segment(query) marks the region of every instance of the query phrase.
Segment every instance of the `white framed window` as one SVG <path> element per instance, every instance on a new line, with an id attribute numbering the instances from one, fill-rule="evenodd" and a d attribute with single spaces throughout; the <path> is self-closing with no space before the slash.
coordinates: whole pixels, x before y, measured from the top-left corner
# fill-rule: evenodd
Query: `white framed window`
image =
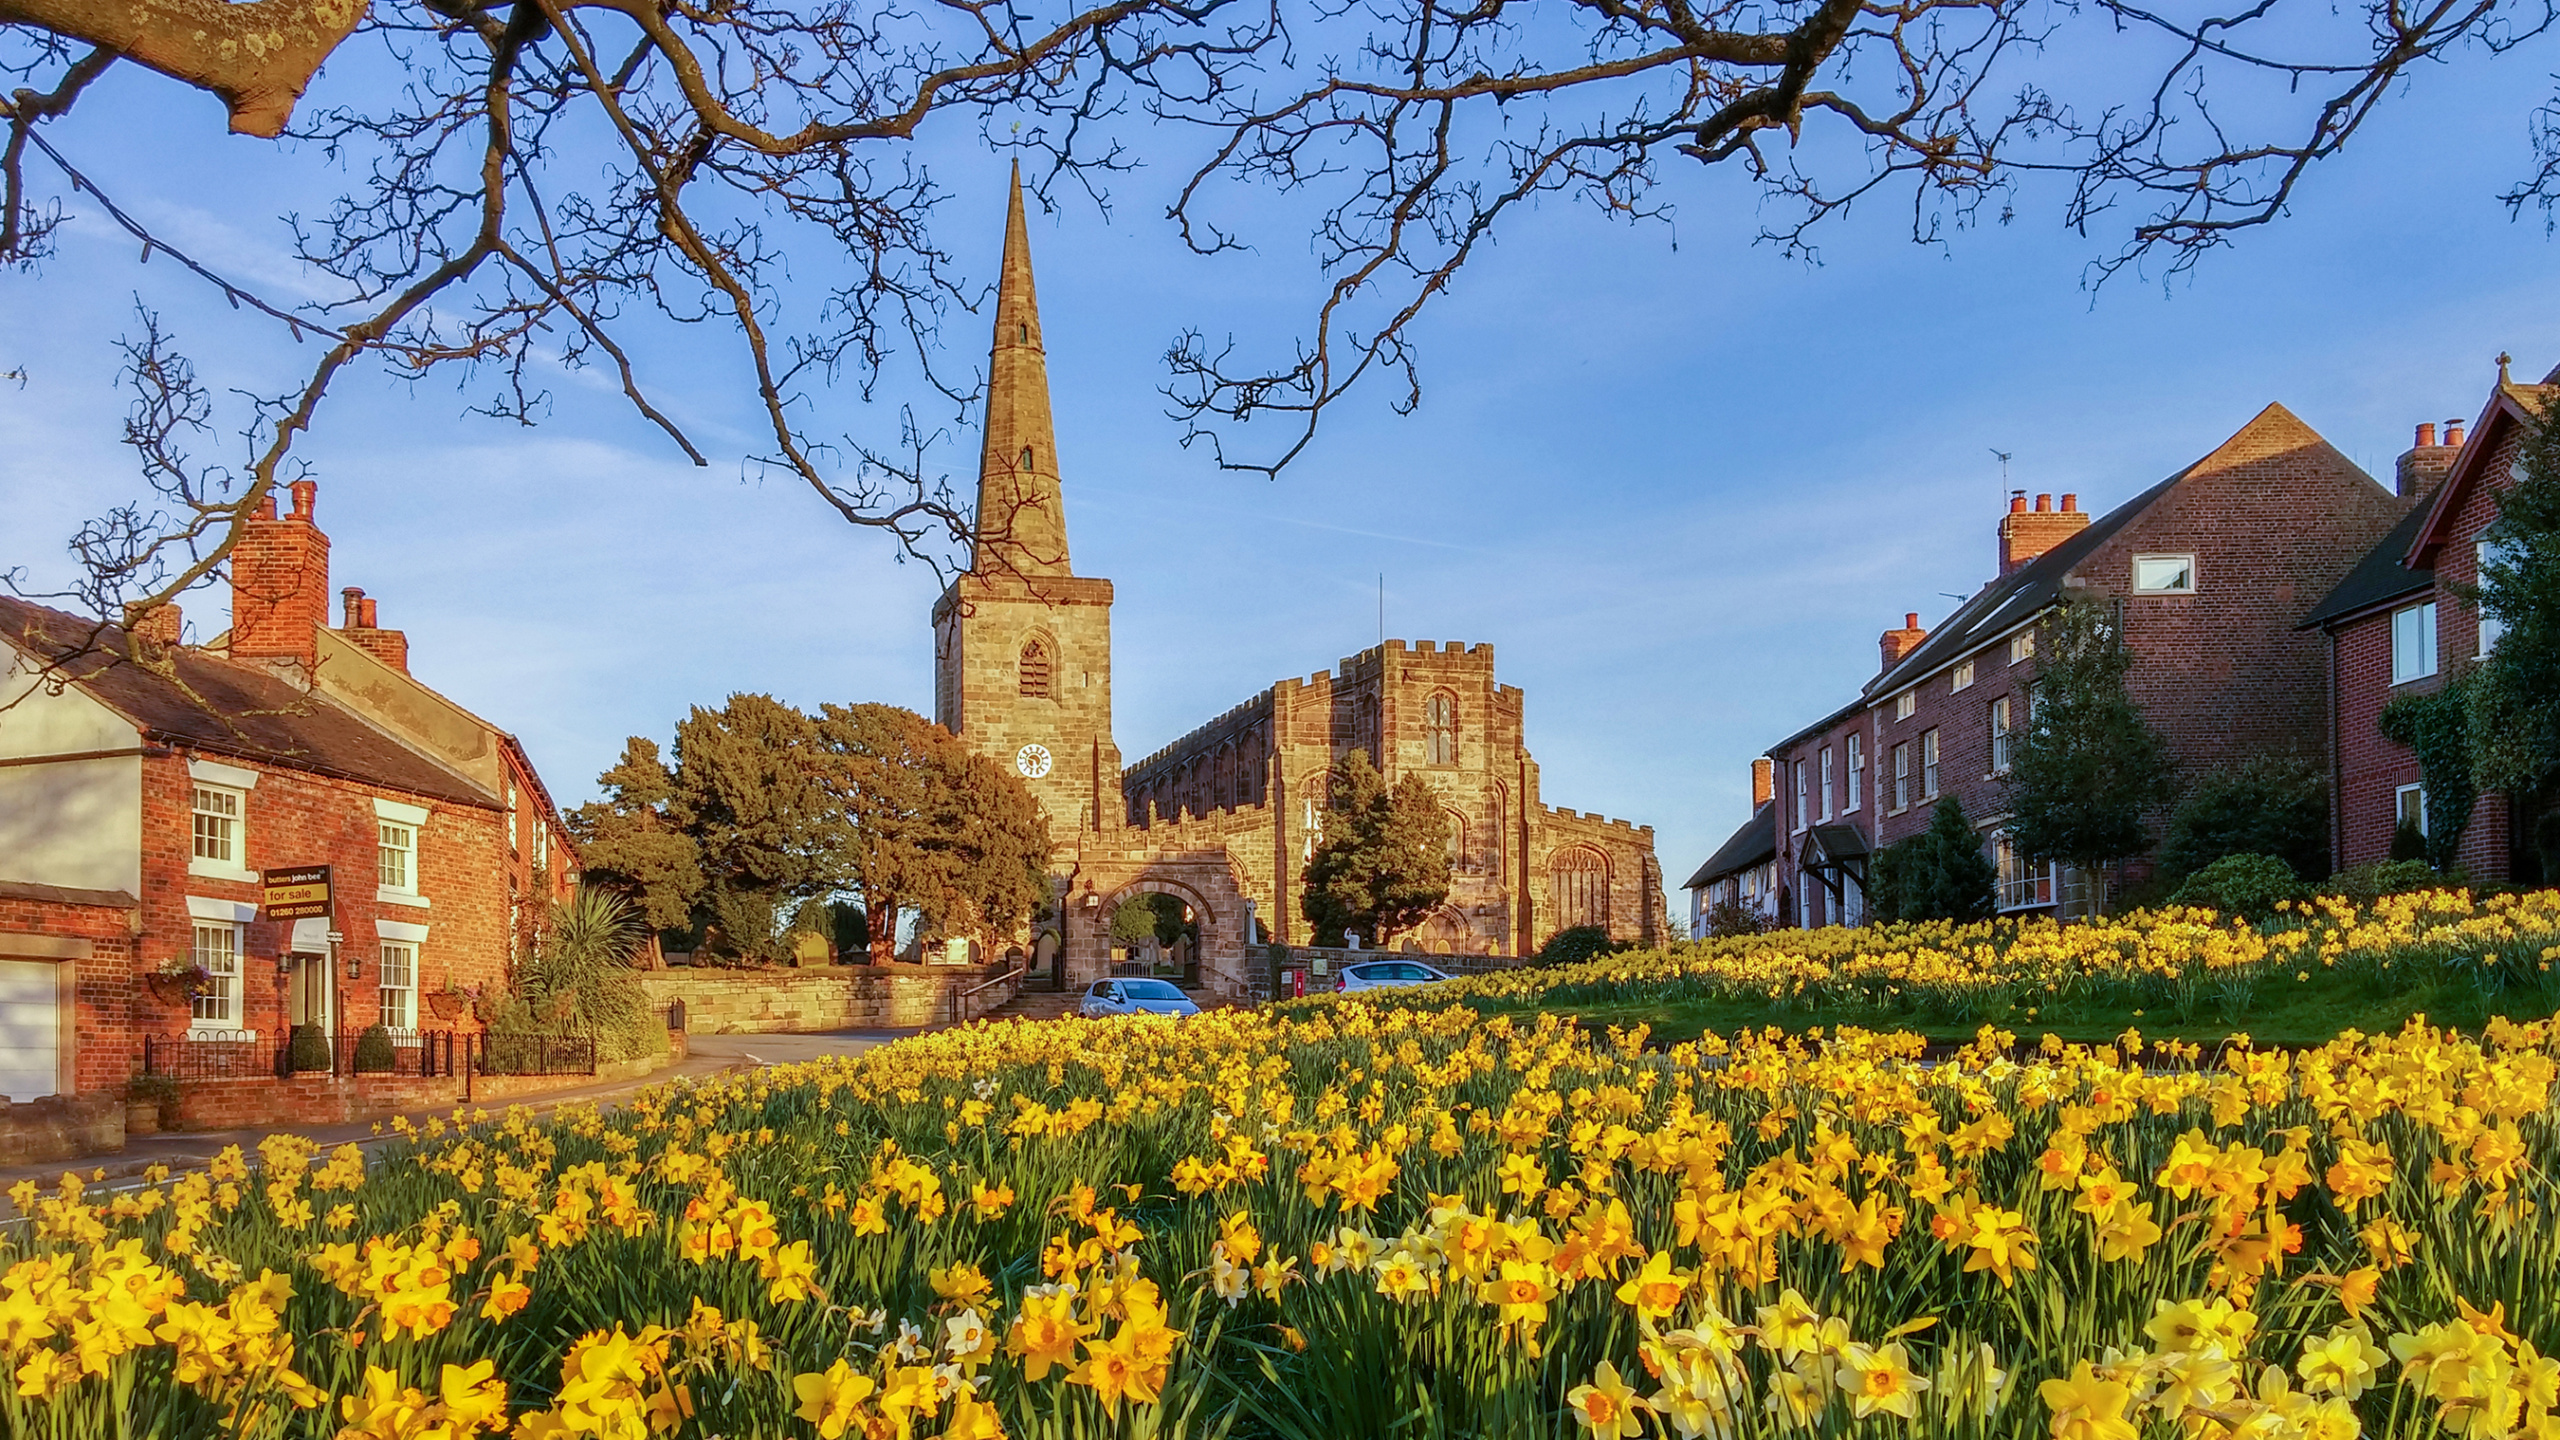
<path id="1" fill-rule="evenodd" d="M 2010 767 L 2012 731 L 2011 720 L 2011 697 L 2002 696 L 1991 701 L 1988 707 L 1988 719 L 1992 774 L 2006 774 Z"/>
<path id="2" fill-rule="evenodd" d="M 2195 557 L 2191 554 L 2134 555 L 2132 562 L 2132 586 L 2134 593 L 2150 595 L 2195 594 L 2197 589 Z"/>
<path id="3" fill-rule="evenodd" d="M 537 871 L 547 870 L 549 860 L 548 849 L 549 826 L 544 821 L 537 819 L 534 825 L 534 864 Z"/>
<path id="4" fill-rule="evenodd" d="M 248 868 L 249 797 L 261 777 L 256 770 L 201 759 L 189 761 L 192 794 L 189 874 L 254 884 L 259 876 Z"/>
<path id="5" fill-rule="evenodd" d="M 1854 812 L 1861 808 L 1865 762 L 1861 735 L 1852 732 L 1846 738 L 1846 811 Z"/>
<path id="6" fill-rule="evenodd" d="M 2392 685 L 2399 685 L 2436 674 L 2438 670 L 2437 635 L 2437 605 L 2431 601 L 2400 608 L 2392 613 Z"/>
<path id="7" fill-rule="evenodd" d="M 2015 635 L 2008 641 L 2008 664 L 2015 665 L 2034 658 L 2036 653 L 2035 632 L 2030 628 Z"/>
<path id="8" fill-rule="evenodd" d="M 1933 727 L 1923 732 L 1921 737 L 1922 757 L 1922 798 L 1935 799 L 1939 793 L 1939 771 L 1940 749 L 1938 728 Z"/>
<path id="9" fill-rule="evenodd" d="M 1907 690 L 1896 697 L 1894 704 L 1894 719 L 1899 720 L 1908 719 L 1914 714 L 1916 707 L 1916 691 Z"/>
<path id="10" fill-rule="evenodd" d="M 393 1031 L 407 1031 L 416 1029 L 417 1003 L 417 945 L 408 942 L 384 940 L 380 945 L 378 1022 Z"/>
<path id="11" fill-rule="evenodd" d="M 1808 811 L 1807 796 L 1807 765 L 1801 760 L 1792 765 L 1794 788 L 1794 828 L 1800 832 L 1806 827 Z"/>
<path id="12" fill-rule="evenodd" d="M 209 973 L 205 988 L 190 1001 L 190 1028 L 199 1030 L 234 1029 L 241 1024 L 241 992 L 240 960 L 243 927 L 233 923 L 196 921 L 192 928 L 191 961 Z"/>
<path id="13" fill-rule="evenodd" d="M 1820 752 L 1821 818 L 1827 822 L 1833 817 L 1834 773 L 1834 755 L 1832 746 L 1823 746 Z"/>
<path id="14" fill-rule="evenodd" d="M 2478 657 L 2485 658 L 2493 651 L 2504 630 L 2504 624 L 2484 608 L 2478 611 Z M 2475 584 L 2491 563 L 2509 559 L 2509 550 L 2499 542 L 2482 538 L 2475 545 Z"/>
<path id="15" fill-rule="evenodd" d="M 2427 819 L 2423 784 L 2410 784 L 2397 787 L 2394 796 L 2395 826 L 2413 826 L 2421 836 L 2427 835 Z"/>
<path id="16" fill-rule="evenodd" d="M 1950 693 L 1959 692 L 1971 686 L 1975 678 L 1975 663 L 1969 660 L 1953 668 L 1950 677 Z"/>
<path id="17" fill-rule="evenodd" d="M 1998 874 L 1995 895 L 1996 908 L 2005 911 L 2052 906 L 2055 896 L 2055 867 L 2051 864 L 2032 866 L 2025 863 L 2009 835 L 2004 832 L 1995 837 L 1994 846 Z"/>
<path id="18" fill-rule="evenodd" d="M 518 793 L 510 779 L 505 786 L 507 842 L 511 853 L 520 850 L 519 839 Z"/>
<path id="19" fill-rule="evenodd" d="M 421 894 L 420 843 L 430 811 L 425 807 L 376 798 L 373 803 L 377 821 L 377 900 L 422 909 L 430 902 Z"/>
<path id="20" fill-rule="evenodd" d="M 1892 746 L 1893 790 L 1893 808 L 1897 813 L 1909 807 L 1909 771 L 1910 749 L 1909 741 Z"/>

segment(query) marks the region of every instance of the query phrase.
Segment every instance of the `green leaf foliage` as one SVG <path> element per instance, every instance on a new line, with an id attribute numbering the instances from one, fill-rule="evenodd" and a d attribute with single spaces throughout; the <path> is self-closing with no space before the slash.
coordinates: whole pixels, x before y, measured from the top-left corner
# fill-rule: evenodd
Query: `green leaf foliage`
<path id="1" fill-rule="evenodd" d="M 1626 947 L 1612 940 L 1606 928 L 1598 925 L 1567 927 L 1551 936 L 1534 957 L 1533 964 L 1540 967 L 1554 967 L 1578 964 Z"/>
<path id="2" fill-rule="evenodd" d="M 577 843 L 586 883 L 607 888 L 633 901 L 650 927 L 664 931 L 690 927 L 705 884 L 699 847 L 668 813 L 675 793 L 675 775 L 664 765 L 655 741 L 631 736 L 620 760 L 598 778 L 606 798 L 580 806 L 564 818 Z"/>
<path id="3" fill-rule="evenodd" d="M 823 706 L 816 724 L 822 747 L 834 760 L 827 783 L 849 824 L 849 875 L 862 891 L 874 961 L 892 960 L 900 912 L 915 911 L 926 936 L 978 937 L 990 944 L 1014 933 L 1048 895 L 1049 830 L 1037 802 L 1010 767 L 971 751 L 949 732 L 910 711 L 889 705 Z"/>
<path id="4" fill-rule="evenodd" d="M 2187 791 L 2171 814 L 2158 853 L 2158 867 L 2172 885 L 2228 856 L 2273 856 L 2281 859 L 2297 879 L 2317 879 L 2327 874 L 2329 857 L 2327 784 L 2319 767 L 2309 760 L 2289 755 L 2262 755 L 2208 772 Z"/>
<path id="5" fill-rule="evenodd" d="M 2039 670 L 2028 721 L 2014 745 L 2008 789 L 2013 844 L 2030 861 L 2061 861 L 2095 874 L 2146 851 L 2151 841 L 2144 820 L 2168 799 L 2169 767 L 2165 743 L 2131 699 L 2126 681 L 2134 660 L 2106 603 L 2077 601 L 2055 607 L 2038 629 Z"/>
<path id="6" fill-rule="evenodd" d="M 1417 775 L 1407 775 L 1390 790 L 1366 753 L 1354 750 L 1335 773 L 1325 837 L 1307 863 L 1300 907 L 1320 945 L 1341 945 L 1347 932 L 1363 933 L 1382 949 L 1394 932 L 1412 927 L 1447 900 L 1451 867 L 1447 818 L 1437 793 Z"/>
<path id="7" fill-rule="evenodd" d="M 1964 922 L 1987 918 L 1994 912 L 1997 869 L 1955 795 L 1947 793 L 1935 803 L 1929 828 L 1870 857 L 1868 903 L 1872 918 L 1882 921 L 1950 920 Z"/>
<path id="8" fill-rule="evenodd" d="M 2286 860 L 2273 855 L 2237 854 L 2221 857 L 2191 874 L 2170 897 L 2173 905 L 2209 908 L 2228 916 L 2243 916 L 2260 922 L 2273 916 L 2278 903 L 2305 898 L 2310 892 Z"/>
<path id="9" fill-rule="evenodd" d="M 2390 700 L 2380 712 L 2378 727 L 2385 738 L 2412 749 L 2419 763 L 2424 787 L 2426 860 L 2438 870 L 2452 868 L 2478 792 L 2471 769 L 2473 749 L 2470 740 L 2473 713 L 2467 697 L 2477 671 L 2451 678 L 2433 692 L 2406 694 Z"/>
<path id="10" fill-rule="evenodd" d="M 627 899 L 592 887 L 582 887 L 569 901 L 554 905 L 525 953 L 517 958 L 512 979 L 513 1000 L 491 1027 L 495 1032 L 561 1034 L 595 1038 L 599 1061 L 630 1059 L 663 1051 L 665 1036 L 631 962 L 645 935 L 639 913 Z"/>
<path id="11" fill-rule="evenodd" d="M 2499 498 L 2499 516 L 2486 533 L 2489 548 L 2480 565 L 2477 585 L 2462 590 L 2459 597 L 2504 627 L 2492 653 L 2475 669 L 2467 697 L 2470 767 L 2479 790 L 2531 797 L 2560 777 L 2560 416 L 2524 427 L 2512 484 Z"/>

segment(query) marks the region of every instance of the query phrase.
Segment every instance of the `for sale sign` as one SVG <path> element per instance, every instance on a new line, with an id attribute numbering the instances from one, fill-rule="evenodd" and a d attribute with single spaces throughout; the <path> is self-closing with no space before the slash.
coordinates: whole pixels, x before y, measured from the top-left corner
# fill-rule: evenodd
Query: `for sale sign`
<path id="1" fill-rule="evenodd" d="M 316 865 L 263 870 L 263 917 L 271 922 L 332 917 L 332 866 Z"/>

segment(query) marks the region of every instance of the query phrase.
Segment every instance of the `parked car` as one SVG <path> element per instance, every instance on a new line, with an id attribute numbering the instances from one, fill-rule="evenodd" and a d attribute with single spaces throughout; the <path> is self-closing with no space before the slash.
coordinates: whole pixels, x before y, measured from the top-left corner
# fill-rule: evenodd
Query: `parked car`
<path id="1" fill-rule="evenodd" d="M 1079 1005 L 1080 1014 L 1091 1018 L 1135 1014 L 1186 1016 L 1200 1013 L 1199 1006 L 1179 988 L 1167 981 L 1145 978 L 1118 978 L 1095 981 L 1088 989 Z"/>
<path id="2" fill-rule="evenodd" d="M 1426 984 L 1455 978 L 1449 974 L 1429 965 L 1407 960 L 1382 960 L 1345 965 L 1337 975 L 1335 991 L 1345 992 Z"/>

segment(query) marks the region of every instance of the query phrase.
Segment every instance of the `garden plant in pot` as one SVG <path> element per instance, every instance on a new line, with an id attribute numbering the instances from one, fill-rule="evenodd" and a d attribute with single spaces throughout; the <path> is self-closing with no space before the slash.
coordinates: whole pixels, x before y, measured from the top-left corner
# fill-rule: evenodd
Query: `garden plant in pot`
<path id="1" fill-rule="evenodd" d="M 155 1134 L 164 1127 L 164 1122 L 175 1122 L 174 1110 L 178 1092 L 174 1078 L 167 1075 L 143 1073 L 133 1076 L 125 1090 L 126 1119 L 125 1128 L 128 1136 Z"/>

